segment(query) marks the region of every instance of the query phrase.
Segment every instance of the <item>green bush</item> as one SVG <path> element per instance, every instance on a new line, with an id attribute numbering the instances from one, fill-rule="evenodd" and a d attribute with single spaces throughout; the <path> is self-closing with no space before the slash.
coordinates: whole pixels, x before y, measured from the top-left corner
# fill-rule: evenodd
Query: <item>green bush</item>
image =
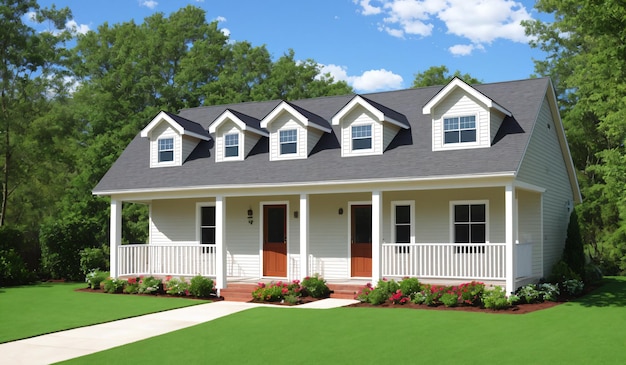
<path id="1" fill-rule="evenodd" d="M 368 298 L 369 303 L 373 305 L 379 305 L 384 303 L 390 296 L 390 294 L 380 287 L 376 287 L 369 293 Z"/>
<path id="2" fill-rule="evenodd" d="M 89 288 L 93 289 L 95 290 L 100 289 L 100 284 L 109 277 L 109 272 L 105 271 L 95 270 L 89 272 L 86 276 L 85 280 L 87 283 Z"/>
<path id="3" fill-rule="evenodd" d="M 35 281 L 36 277 L 34 273 L 30 272 L 27 268 L 22 258 L 15 249 L 12 248 L 7 250 L 0 250 L 0 287 L 7 286 L 27 284 Z"/>
<path id="4" fill-rule="evenodd" d="M 442 294 L 439 300 L 447 307 L 455 307 L 458 305 L 458 301 L 459 297 L 456 293 L 448 292 L 443 294 Z"/>
<path id="5" fill-rule="evenodd" d="M 122 293 L 127 282 L 125 280 L 114 278 L 109 278 L 103 281 L 104 285 L 104 291 L 111 294 L 120 293 Z"/>
<path id="6" fill-rule="evenodd" d="M 417 278 L 405 278 L 399 282 L 399 288 L 405 296 L 411 297 L 416 293 L 420 292 L 422 289 L 422 287 Z"/>
<path id="7" fill-rule="evenodd" d="M 578 296 L 582 293 L 584 288 L 584 284 L 582 281 L 576 280 L 567 280 L 561 283 L 560 282 L 560 287 L 563 293 L 574 297 Z"/>
<path id="8" fill-rule="evenodd" d="M 516 293 L 520 300 L 526 303 L 536 303 L 542 301 L 542 296 L 540 292 L 535 284 L 528 284 L 518 289 L 517 293 Z"/>
<path id="9" fill-rule="evenodd" d="M 123 290 L 124 293 L 131 294 L 137 294 L 139 290 L 139 283 L 141 279 L 142 278 L 129 278 L 127 281 Z"/>
<path id="10" fill-rule="evenodd" d="M 139 294 L 158 294 L 163 292 L 162 279 L 158 279 L 152 276 L 148 276 L 150 277 L 141 278 L 139 282 L 138 291 Z"/>
<path id="11" fill-rule="evenodd" d="M 569 265 L 563 260 L 559 260 L 553 267 L 550 275 L 547 281 L 549 282 L 556 283 L 564 281 L 573 279 L 577 280 L 581 280 L 581 277 L 569 267 Z"/>
<path id="12" fill-rule="evenodd" d="M 109 270 L 109 249 L 107 245 L 102 245 L 104 246 L 94 248 L 88 247 L 83 249 L 79 251 L 80 259 L 80 267 L 81 271 L 85 274 L 91 271 L 96 269 L 101 270 Z"/>
<path id="13" fill-rule="evenodd" d="M 190 282 L 189 293 L 193 296 L 201 298 L 206 298 L 213 294 L 214 290 L 214 283 L 212 279 L 203 277 L 199 275 L 192 278 Z"/>
<path id="14" fill-rule="evenodd" d="M 164 283 L 164 288 L 167 294 L 181 296 L 186 296 L 189 292 L 189 284 L 182 278 L 179 279 L 173 278 Z"/>
<path id="15" fill-rule="evenodd" d="M 603 274 L 600 268 L 594 264 L 590 263 L 585 266 L 585 273 L 584 277 L 586 282 L 590 284 L 594 284 L 598 283 L 602 280 L 603 276 Z"/>
<path id="16" fill-rule="evenodd" d="M 327 298 L 330 294 L 330 290 L 326 284 L 325 280 L 321 278 L 318 274 L 314 274 L 316 275 L 310 277 L 306 277 L 301 284 L 302 287 L 308 295 L 314 298 Z"/>
<path id="17" fill-rule="evenodd" d="M 364 287 L 363 286 L 355 296 L 355 299 L 361 302 L 361 303 L 365 303 L 369 302 L 369 294 L 372 292 L 373 288 L 371 284 L 372 283 L 367 283 Z"/>
<path id="18" fill-rule="evenodd" d="M 485 290 L 482 297 L 483 304 L 485 308 L 490 309 L 496 310 L 503 309 L 510 307 L 513 300 L 513 298 L 510 300 L 508 299 L 503 288 L 499 286 L 495 286 L 493 290 Z"/>
<path id="19" fill-rule="evenodd" d="M 558 295 L 559 297 L 560 293 L 558 285 L 550 283 L 542 283 L 538 285 L 538 288 L 544 301 L 552 301 L 554 302 L 558 300 Z"/>
<path id="20" fill-rule="evenodd" d="M 579 278 L 584 278 L 585 272 L 585 261 L 584 245 L 582 239 L 576 210 L 574 210 L 570 216 L 570 218 L 567 230 L 567 235 L 563 252 L 563 260 L 573 272 L 577 274 Z"/>

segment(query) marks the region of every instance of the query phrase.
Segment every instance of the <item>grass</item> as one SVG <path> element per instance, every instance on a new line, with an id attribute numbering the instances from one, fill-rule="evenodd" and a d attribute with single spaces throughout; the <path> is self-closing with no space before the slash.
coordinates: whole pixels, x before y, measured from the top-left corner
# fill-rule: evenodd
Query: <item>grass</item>
<path id="1" fill-rule="evenodd" d="M 329 310 L 318 310 L 271 308 L 256 308 L 185 329 L 98 353 L 68 361 L 69 364 L 116 363 L 126 364 L 161 363 L 215 363 L 330 364 L 410 363 L 477 364 L 491 363 L 504 364 L 623 364 L 626 356 L 626 277 L 607 278 L 604 286 L 582 299 L 541 311 L 522 315 L 377 308 L 341 308 Z"/>
<path id="2" fill-rule="evenodd" d="M 45 283 L 40 285 L 6 288 L 0 288 L 0 343 L 68 329 L 176 308 L 208 302 L 181 298 L 154 297 L 131 295 L 116 295 L 82 292 L 76 292 L 75 289 L 87 287 L 85 283 Z"/>

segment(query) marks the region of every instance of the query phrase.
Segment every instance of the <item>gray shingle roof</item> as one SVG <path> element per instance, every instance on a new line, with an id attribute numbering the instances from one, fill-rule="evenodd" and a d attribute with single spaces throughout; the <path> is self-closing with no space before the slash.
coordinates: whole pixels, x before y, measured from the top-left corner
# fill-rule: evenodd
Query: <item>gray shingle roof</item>
<path id="1" fill-rule="evenodd" d="M 209 137 L 209 133 L 199 124 L 178 115 L 163 111 L 166 114 L 179 124 L 185 130 L 203 136 Z"/>
<path id="2" fill-rule="evenodd" d="M 332 126 L 332 133 L 325 133 L 307 159 L 284 161 L 269 161 L 267 137 L 263 137 L 245 160 L 215 163 L 214 142 L 202 141 L 181 167 L 149 168 L 149 140 L 137 135 L 94 189 L 94 193 L 144 189 L 162 189 L 222 185 L 297 183 L 392 178 L 412 178 L 497 173 L 517 171 L 550 81 L 544 78 L 479 85 L 474 85 L 476 89 L 513 113 L 504 120 L 490 148 L 470 149 L 432 152 L 432 116 L 422 114 L 422 107 L 440 90 L 441 86 L 367 94 L 366 98 L 405 117 L 411 128 L 401 129 L 386 151 L 381 155 L 342 158 L 339 144 L 340 126 Z M 228 108 L 260 121 L 282 101 L 266 101 L 203 107 L 181 110 L 179 116 L 199 124 L 204 129 Z M 352 99 L 354 95 L 299 100 L 290 103 L 320 117 L 327 122 Z"/>

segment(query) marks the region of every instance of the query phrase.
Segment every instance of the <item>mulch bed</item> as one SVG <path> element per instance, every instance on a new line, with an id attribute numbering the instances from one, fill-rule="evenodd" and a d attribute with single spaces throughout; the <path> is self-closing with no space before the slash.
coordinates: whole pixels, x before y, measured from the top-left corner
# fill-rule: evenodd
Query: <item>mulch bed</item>
<path id="1" fill-rule="evenodd" d="M 142 294 L 134 293 L 136 294 L 118 293 L 106 293 L 104 290 L 100 289 L 82 288 L 78 288 L 73 291 L 80 292 L 98 293 L 105 294 L 122 295 L 145 296 L 157 297 L 170 298 L 180 298 L 202 300 L 218 301 L 222 301 L 225 299 L 222 297 L 213 296 L 206 298 L 199 298 L 191 296 L 180 296 L 170 295 L 165 293 L 153 294 Z"/>
<path id="2" fill-rule="evenodd" d="M 350 307 L 360 307 L 379 308 L 402 309 L 438 310 L 439 311 L 453 311 L 476 312 L 503 314 L 524 314 L 553 307 L 563 303 L 564 302 L 546 302 L 530 304 L 518 304 L 506 309 L 494 310 L 477 307 L 469 306 L 447 307 L 443 305 L 435 306 L 420 305 L 412 303 L 398 304 L 392 304 L 387 302 L 377 306 L 367 303 L 358 303 L 347 306 Z"/>

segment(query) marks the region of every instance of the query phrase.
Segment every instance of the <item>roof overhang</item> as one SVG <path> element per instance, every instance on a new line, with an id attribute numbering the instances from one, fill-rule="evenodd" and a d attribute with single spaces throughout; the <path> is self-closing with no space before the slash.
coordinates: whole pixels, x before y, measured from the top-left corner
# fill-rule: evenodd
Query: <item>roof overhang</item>
<path id="1" fill-rule="evenodd" d="M 340 125 L 342 119 L 346 115 L 359 106 L 364 108 L 374 116 L 378 122 L 382 123 L 384 122 L 388 122 L 397 126 L 404 129 L 409 129 L 409 126 L 384 114 L 384 112 L 380 110 L 371 104 L 369 102 L 359 95 L 355 95 L 342 109 L 333 116 L 332 121 L 332 125 Z"/>
<path id="2" fill-rule="evenodd" d="M 163 111 L 159 112 L 145 128 L 141 130 L 140 135 L 142 137 L 149 137 L 152 131 L 160 124 L 164 122 L 169 124 L 173 128 L 176 130 L 179 135 L 186 135 L 202 140 L 209 141 L 211 136 L 205 135 L 201 135 L 192 131 L 187 130 L 172 118 L 168 114 Z"/>
<path id="3" fill-rule="evenodd" d="M 313 122 L 308 118 L 293 107 L 286 101 L 282 101 L 279 105 L 274 108 L 267 116 L 262 119 L 260 124 L 261 128 L 268 129 L 268 126 L 274 122 L 278 116 L 284 112 L 288 113 L 298 120 L 299 123 L 306 127 L 311 127 L 319 130 L 326 133 L 331 133 L 332 130 Z"/>
<path id="4" fill-rule="evenodd" d="M 249 131 L 262 136 L 268 137 L 269 135 L 267 132 L 260 129 L 254 128 L 250 126 L 243 121 L 231 111 L 227 109 L 209 126 L 209 133 L 214 133 L 218 130 L 220 126 L 224 124 L 225 122 L 230 121 L 237 125 L 238 129 L 245 131 Z"/>
<path id="5" fill-rule="evenodd" d="M 460 79 L 455 77 L 424 106 L 422 110 L 423 114 L 432 114 L 432 110 L 442 101 L 457 88 L 459 88 L 476 99 L 490 109 L 495 109 L 508 116 L 512 116 L 511 112 L 474 88 Z"/>

